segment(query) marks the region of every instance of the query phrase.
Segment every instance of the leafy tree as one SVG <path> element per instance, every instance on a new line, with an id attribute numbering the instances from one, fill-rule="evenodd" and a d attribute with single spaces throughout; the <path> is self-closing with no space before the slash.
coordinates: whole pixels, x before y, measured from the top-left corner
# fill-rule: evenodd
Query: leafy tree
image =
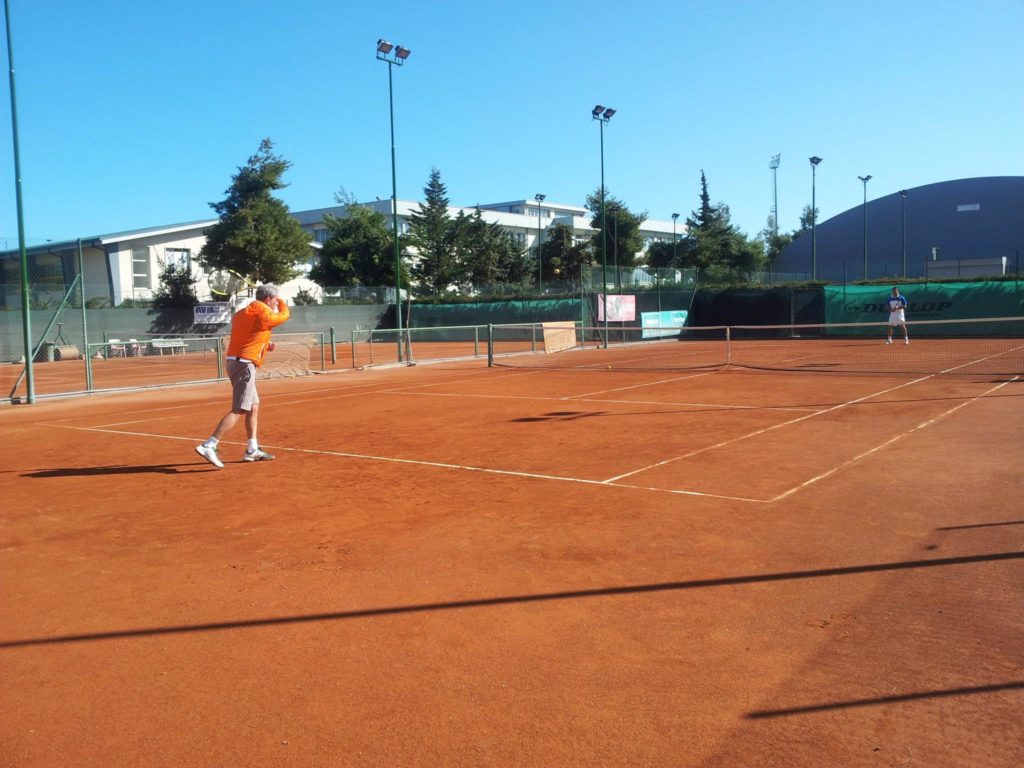
<path id="1" fill-rule="evenodd" d="M 194 286 L 198 281 L 192 274 L 191 267 L 186 264 L 169 263 L 162 266 L 159 276 L 159 284 L 153 295 L 152 306 L 159 309 L 178 308 L 190 308 L 196 306 L 198 302 Z"/>
<path id="2" fill-rule="evenodd" d="M 411 270 L 422 291 L 427 294 L 437 294 L 446 291 L 450 286 L 464 283 L 468 277 L 468 269 L 461 259 L 459 250 L 456 246 L 456 232 L 467 225 L 463 220 L 455 227 L 448 212 L 449 202 L 445 186 L 441 181 L 440 172 L 435 168 L 431 172 L 428 184 L 424 189 L 425 201 L 411 214 L 409 243 L 417 249 L 418 257 Z"/>
<path id="3" fill-rule="evenodd" d="M 570 281 L 575 290 L 580 281 L 582 268 L 593 263 L 591 247 L 589 242 L 576 243 L 571 227 L 561 223 L 557 223 L 549 228 L 545 241 L 541 246 L 542 266 L 545 280 L 556 279 Z"/>
<path id="4" fill-rule="evenodd" d="M 293 303 L 296 306 L 314 306 L 320 303 L 319 302 L 313 292 L 305 288 L 300 288 L 294 296 Z"/>
<path id="5" fill-rule="evenodd" d="M 800 217 L 800 231 L 811 230 L 812 224 L 816 224 L 817 219 L 820 214 L 819 209 L 816 208 L 812 209 L 811 205 L 806 205 L 803 210 Z"/>
<path id="6" fill-rule="evenodd" d="M 358 284 L 371 286 L 395 284 L 394 271 L 394 238 L 385 216 L 381 213 L 358 203 L 354 198 L 342 193 L 336 196 L 336 200 L 346 206 L 344 216 L 324 215 L 324 222 L 328 235 L 310 273 L 310 279 L 324 287 L 340 287 Z"/>
<path id="7" fill-rule="evenodd" d="M 470 216 L 460 213 L 453 223 L 453 238 L 459 261 L 466 266 L 470 282 L 477 287 L 497 283 L 522 283 L 530 277 L 533 261 L 518 246 L 510 233 L 505 232 L 499 224 L 485 222 L 479 208 Z"/>
<path id="8" fill-rule="evenodd" d="M 215 269 L 231 269 L 256 282 L 285 282 L 298 274 L 298 265 L 305 263 L 310 255 L 309 237 L 284 203 L 273 196 L 273 192 L 288 186 L 280 179 L 291 164 L 272 152 L 273 145 L 270 139 L 263 139 L 258 150 L 235 175 L 223 201 L 210 204 L 220 217 L 220 221 L 206 232 L 207 240 L 199 255 L 204 264 Z"/>
<path id="9" fill-rule="evenodd" d="M 770 267 L 773 266 L 780 253 L 792 242 L 799 233 L 791 233 L 777 232 L 775 228 L 773 217 L 769 217 L 766 228 L 760 234 L 760 238 L 765 246 L 765 257 L 766 265 Z"/>
<path id="10" fill-rule="evenodd" d="M 605 189 L 604 202 L 604 216 L 602 216 L 602 197 L 600 188 L 587 197 L 586 206 L 592 213 L 591 226 L 597 230 L 592 239 L 593 251 L 599 264 L 604 254 L 609 266 L 617 262 L 620 267 L 630 267 L 635 265 L 637 254 L 643 250 L 644 244 L 640 231 L 640 227 L 647 217 L 647 213 L 633 214 L 622 201 L 608 194 Z M 606 250 L 601 250 L 603 242 Z"/>

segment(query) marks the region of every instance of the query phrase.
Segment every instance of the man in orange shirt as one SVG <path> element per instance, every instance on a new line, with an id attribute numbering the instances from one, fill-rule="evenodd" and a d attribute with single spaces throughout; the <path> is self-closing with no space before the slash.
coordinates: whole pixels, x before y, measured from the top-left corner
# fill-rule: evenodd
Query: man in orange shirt
<path id="1" fill-rule="evenodd" d="M 232 406 L 230 411 L 222 417 L 211 436 L 195 448 L 197 453 L 217 468 L 223 468 L 223 463 L 218 454 L 218 442 L 244 414 L 248 443 L 242 460 L 250 462 L 272 460 L 274 456 L 258 448 L 257 433 L 259 399 L 256 387 L 256 369 L 261 367 L 265 355 L 272 347 L 270 340 L 272 329 L 290 318 L 290 310 L 279 295 L 279 289 L 270 283 L 256 288 L 255 300 L 233 315 L 231 335 L 226 357 L 228 374 L 232 385 Z"/>

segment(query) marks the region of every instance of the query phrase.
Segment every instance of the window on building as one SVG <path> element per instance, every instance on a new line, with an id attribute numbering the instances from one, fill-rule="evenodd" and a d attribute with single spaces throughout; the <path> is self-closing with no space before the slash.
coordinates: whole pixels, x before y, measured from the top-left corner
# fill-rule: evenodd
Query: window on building
<path id="1" fill-rule="evenodd" d="M 191 253 L 190 249 L 182 248 L 166 248 L 164 252 L 165 265 L 169 266 L 173 266 L 179 269 L 186 269 L 191 267 Z"/>
<path id="2" fill-rule="evenodd" d="M 329 234 L 327 228 L 319 228 L 314 230 L 314 237 L 315 241 L 322 244 L 327 242 L 329 238 Z"/>
<path id="3" fill-rule="evenodd" d="M 147 289 L 151 287 L 151 269 L 149 251 L 148 247 L 132 248 L 133 287 Z"/>

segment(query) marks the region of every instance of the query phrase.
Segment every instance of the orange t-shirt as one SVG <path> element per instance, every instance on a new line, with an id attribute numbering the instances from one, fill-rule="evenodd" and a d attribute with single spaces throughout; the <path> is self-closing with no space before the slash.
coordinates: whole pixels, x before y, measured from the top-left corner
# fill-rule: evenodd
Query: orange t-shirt
<path id="1" fill-rule="evenodd" d="M 260 367 L 270 342 L 271 330 L 289 319 L 291 311 L 283 301 L 279 302 L 279 310 L 275 311 L 262 301 L 254 300 L 233 316 L 231 335 L 226 355 L 251 360 L 256 367 Z"/>

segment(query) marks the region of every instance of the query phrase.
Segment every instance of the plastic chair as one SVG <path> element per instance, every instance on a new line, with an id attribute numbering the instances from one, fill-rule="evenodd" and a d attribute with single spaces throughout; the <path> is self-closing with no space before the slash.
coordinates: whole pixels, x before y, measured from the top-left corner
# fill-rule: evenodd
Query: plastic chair
<path id="1" fill-rule="evenodd" d="M 115 338 L 110 338 L 108 341 L 108 357 L 114 357 L 118 356 L 125 357 L 127 356 L 127 349 L 125 344 L 120 341 L 122 340 Z"/>

